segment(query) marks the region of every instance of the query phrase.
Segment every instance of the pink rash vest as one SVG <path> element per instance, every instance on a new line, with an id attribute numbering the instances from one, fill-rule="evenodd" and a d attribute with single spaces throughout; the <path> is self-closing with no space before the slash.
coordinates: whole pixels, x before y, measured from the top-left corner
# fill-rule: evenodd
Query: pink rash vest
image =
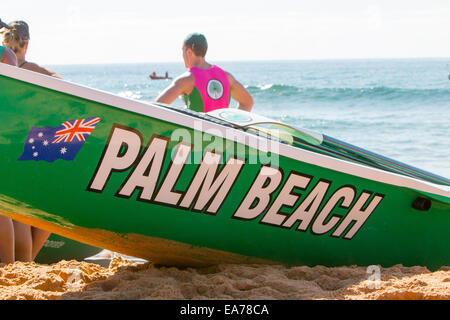
<path id="1" fill-rule="evenodd" d="M 188 95 L 184 95 L 184 99 L 187 107 L 195 111 L 202 112 L 207 112 L 222 108 L 226 108 L 229 106 L 230 98 L 230 83 L 226 74 L 222 69 L 215 65 L 213 65 L 208 69 L 203 69 L 195 67 L 190 68 L 189 70 L 196 80 L 192 92 Z"/>

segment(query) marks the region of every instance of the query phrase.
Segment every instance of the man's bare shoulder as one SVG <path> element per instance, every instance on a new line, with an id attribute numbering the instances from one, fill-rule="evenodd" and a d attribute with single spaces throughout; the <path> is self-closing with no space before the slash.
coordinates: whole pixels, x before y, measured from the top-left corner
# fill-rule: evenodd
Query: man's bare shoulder
<path id="1" fill-rule="evenodd" d="M 177 82 L 181 83 L 185 83 L 194 82 L 195 80 L 193 74 L 188 71 L 186 71 L 186 72 L 180 75 L 174 79 L 174 82 L 177 83 Z"/>
<path id="2" fill-rule="evenodd" d="M 188 93 L 191 91 L 195 84 L 195 79 L 191 72 L 186 72 L 180 75 L 173 80 L 173 86 L 180 88 L 183 93 Z"/>
<path id="3" fill-rule="evenodd" d="M 186 72 L 175 78 L 169 86 L 157 97 L 156 102 L 166 103 L 169 104 L 173 102 L 176 98 L 182 94 L 189 94 L 192 90 L 196 81 L 193 76 L 190 72 Z"/>
<path id="4" fill-rule="evenodd" d="M 225 70 L 224 71 L 228 78 L 230 82 L 230 85 L 233 85 L 236 81 L 236 80 L 233 75 L 229 72 Z"/>

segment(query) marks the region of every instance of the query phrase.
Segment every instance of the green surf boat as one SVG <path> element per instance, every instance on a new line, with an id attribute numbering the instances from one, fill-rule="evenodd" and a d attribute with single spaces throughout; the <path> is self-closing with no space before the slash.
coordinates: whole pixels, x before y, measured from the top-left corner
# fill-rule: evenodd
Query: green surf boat
<path id="1" fill-rule="evenodd" d="M 321 265 L 330 266 L 353 265 L 421 265 L 434 269 L 450 264 L 449 233 L 450 211 L 450 180 L 412 167 L 316 132 L 301 129 L 253 114 L 233 109 L 223 109 L 204 114 L 164 105 L 133 100 L 6 65 L 0 66 L 0 214 L 86 244 L 165 265 L 184 266 L 200 266 L 221 263 L 280 263 L 288 265 Z"/>

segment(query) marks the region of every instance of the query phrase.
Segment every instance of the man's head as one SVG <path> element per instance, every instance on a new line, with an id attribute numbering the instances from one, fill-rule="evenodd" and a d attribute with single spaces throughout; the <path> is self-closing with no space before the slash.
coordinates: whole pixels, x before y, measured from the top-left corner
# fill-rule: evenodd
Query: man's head
<path id="1" fill-rule="evenodd" d="M 10 28 L 2 31 L 3 37 L 3 45 L 13 50 L 16 54 L 22 51 L 27 49 L 29 38 L 30 40 L 29 28 L 27 23 L 23 21 L 14 21 L 8 24 Z"/>
<path id="2" fill-rule="evenodd" d="M 183 58 L 185 62 L 185 66 L 189 69 L 192 65 L 192 61 L 195 59 L 204 59 L 207 51 L 208 47 L 207 41 L 204 35 L 197 33 L 193 33 L 188 35 L 185 39 L 183 43 Z"/>

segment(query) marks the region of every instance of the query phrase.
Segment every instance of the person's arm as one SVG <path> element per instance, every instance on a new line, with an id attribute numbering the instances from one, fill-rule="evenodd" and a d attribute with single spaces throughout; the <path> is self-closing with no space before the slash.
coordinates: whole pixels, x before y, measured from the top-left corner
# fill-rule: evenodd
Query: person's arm
<path id="1" fill-rule="evenodd" d="M 253 98 L 252 98 L 250 94 L 241 83 L 238 82 L 231 74 L 227 73 L 228 77 L 230 81 L 231 95 L 232 98 L 238 102 L 238 109 L 243 110 L 249 112 L 251 111 L 254 104 Z"/>
<path id="2" fill-rule="evenodd" d="M 192 91 L 194 84 L 194 80 L 192 75 L 189 72 L 188 74 L 184 74 L 177 78 L 156 98 L 156 102 L 162 103 L 169 104 L 173 103 L 179 96 L 185 93 L 188 94 Z"/>
<path id="3" fill-rule="evenodd" d="M 7 64 L 14 65 L 12 66 L 17 66 L 17 60 L 16 56 L 12 50 L 8 48 L 4 48 L 4 49 L 1 56 L 0 62 Z"/>
<path id="4" fill-rule="evenodd" d="M 61 79 L 63 78 L 57 74 L 57 73 L 53 71 L 40 66 L 34 63 L 28 62 L 25 65 L 24 63 L 23 69 L 25 69 L 39 73 Z"/>

